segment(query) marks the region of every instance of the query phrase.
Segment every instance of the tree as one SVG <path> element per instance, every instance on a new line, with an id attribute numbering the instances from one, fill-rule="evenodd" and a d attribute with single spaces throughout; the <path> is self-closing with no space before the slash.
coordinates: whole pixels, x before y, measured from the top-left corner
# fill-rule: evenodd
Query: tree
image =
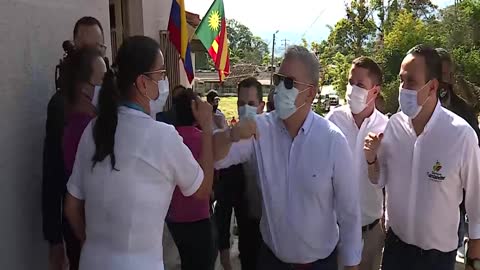
<path id="1" fill-rule="evenodd" d="M 240 63 L 245 64 L 262 65 L 265 59 L 265 58 L 269 57 L 269 51 L 268 44 L 258 36 L 254 36 L 250 29 L 248 27 L 233 19 L 229 19 L 227 22 L 227 33 L 229 41 L 230 57 L 230 61 L 232 65 L 238 64 Z"/>
<path id="2" fill-rule="evenodd" d="M 328 38 L 330 45 L 335 47 L 337 51 L 345 55 L 352 54 L 355 56 L 361 56 L 365 51 L 365 45 L 375 34 L 375 24 L 370 15 L 370 9 L 365 0 L 352 0 L 351 4 L 346 6 L 346 11 L 347 17 L 339 20 L 334 27 L 331 27 L 331 32 Z"/>

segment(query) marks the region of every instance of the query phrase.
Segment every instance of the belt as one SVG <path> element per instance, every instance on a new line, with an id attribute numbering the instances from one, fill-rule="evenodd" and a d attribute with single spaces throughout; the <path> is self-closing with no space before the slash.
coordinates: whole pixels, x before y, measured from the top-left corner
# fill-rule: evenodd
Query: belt
<path id="1" fill-rule="evenodd" d="M 370 224 L 366 225 L 362 227 L 362 232 L 370 231 L 371 230 L 379 223 L 380 219 L 376 219 L 375 221 Z"/>

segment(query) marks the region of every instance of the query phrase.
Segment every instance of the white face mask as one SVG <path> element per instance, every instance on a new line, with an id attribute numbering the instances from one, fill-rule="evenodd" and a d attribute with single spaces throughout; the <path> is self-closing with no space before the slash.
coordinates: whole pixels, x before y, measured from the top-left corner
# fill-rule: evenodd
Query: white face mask
<path id="1" fill-rule="evenodd" d="M 401 111 L 411 119 L 414 119 L 420 113 L 422 109 L 424 104 L 429 100 L 430 96 L 428 96 L 426 100 L 421 104 L 423 105 L 418 105 L 417 99 L 418 93 L 422 91 L 428 83 L 428 81 L 422 88 L 417 91 L 404 88 L 400 88 L 399 98 L 399 102 L 401 109 Z"/>
<path id="2" fill-rule="evenodd" d="M 169 84 L 168 79 L 164 79 L 157 82 L 158 89 L 159 93 L 158 98 L 155 100 L 150 99 L 150 114 L 152 118 L 156 119 L 156 115 L 160 112 L 162 112 L 169 95 Z"/>
<path id="3" fill-rule="evenodd" d="M 353 85 L 348 84 L 347 86 L 346 99 L 351 111 L 353 114 L 357 114 L 363 111 L 368 105 L 371 101 L 367 101 L 367 99 L 369 91 L 365 89 L 355 85 L 351 86 Z"/>
<path id="4" fill-rule="evenodd" d="M 276 86 L 274 94 L 274 104 L 276 113 L 280 119 L 284 120 L 288 118 L 296 112 L 300 108 L 305 105 L 305 103 L 297 108 L 295 104 L 295 101 L 298 95 L 303 92 L 308 90 L 308 88 L 300 92 L 297 88 L 293 87 L 292 89 L 287 89 L 285 86 L 283 81 L 281 81 L 278 86 Z"/>
<path id="5" fill-rule="evenodd" d="M 245 106 L 240 106 L 238 109 L 239 118 L 240 120 L 245 119 L 253 119 L 256 117 L 257 113 L 257 107 L 256 107 L 249 105 L 243 105 Z"/>
<path id="6" fill-rule="evenodd" d="M 101 85 L 96 85 L 94 89 L 94 91 L 92 99 L 92 105 L 93 105 L 97 108 L 98 108 L 98 104 L 99 96 L 101 88 Z"/>

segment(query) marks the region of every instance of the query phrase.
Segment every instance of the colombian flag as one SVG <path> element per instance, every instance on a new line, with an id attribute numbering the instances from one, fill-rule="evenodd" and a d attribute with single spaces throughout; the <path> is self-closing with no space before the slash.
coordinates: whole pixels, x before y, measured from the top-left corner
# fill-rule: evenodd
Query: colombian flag
<path id="1" fill-rule="evenodd" d="M 207 13 L 202 20 L 196 31 L 197 36 L 208 51 L 209 54 L 215 64 L 216 69 L 218 70 L 220 81 L 223 81 L 227 75 L 228 76 L 230 67 L 227 35 L 226 24 L 223 1 L 221 0 L 214 0 L 214 1 Z"/>
<path id="2" fill-rule="evenodd" d="M 185 70 L 190 83 L 193 81 L 194 77 L 193 67 L 191 57 L 188 34 L 185 7 L 183 0 L 173 0 L 170 15 L 168 27 L 170 41 L 173 43 L 179 53 L 184 65 Z"/>

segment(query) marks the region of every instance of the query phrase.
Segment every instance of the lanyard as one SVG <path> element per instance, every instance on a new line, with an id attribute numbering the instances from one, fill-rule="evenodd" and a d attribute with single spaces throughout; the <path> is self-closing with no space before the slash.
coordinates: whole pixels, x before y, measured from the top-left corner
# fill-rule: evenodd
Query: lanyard
<path id="1" fill-rule="evenodd" d="M 133 109 L 141 112 L 146 113 L 143 109 L 142 107 L 135 103 L 131 102 L 124 102 L 122 105 L 131 109 Z"/>

